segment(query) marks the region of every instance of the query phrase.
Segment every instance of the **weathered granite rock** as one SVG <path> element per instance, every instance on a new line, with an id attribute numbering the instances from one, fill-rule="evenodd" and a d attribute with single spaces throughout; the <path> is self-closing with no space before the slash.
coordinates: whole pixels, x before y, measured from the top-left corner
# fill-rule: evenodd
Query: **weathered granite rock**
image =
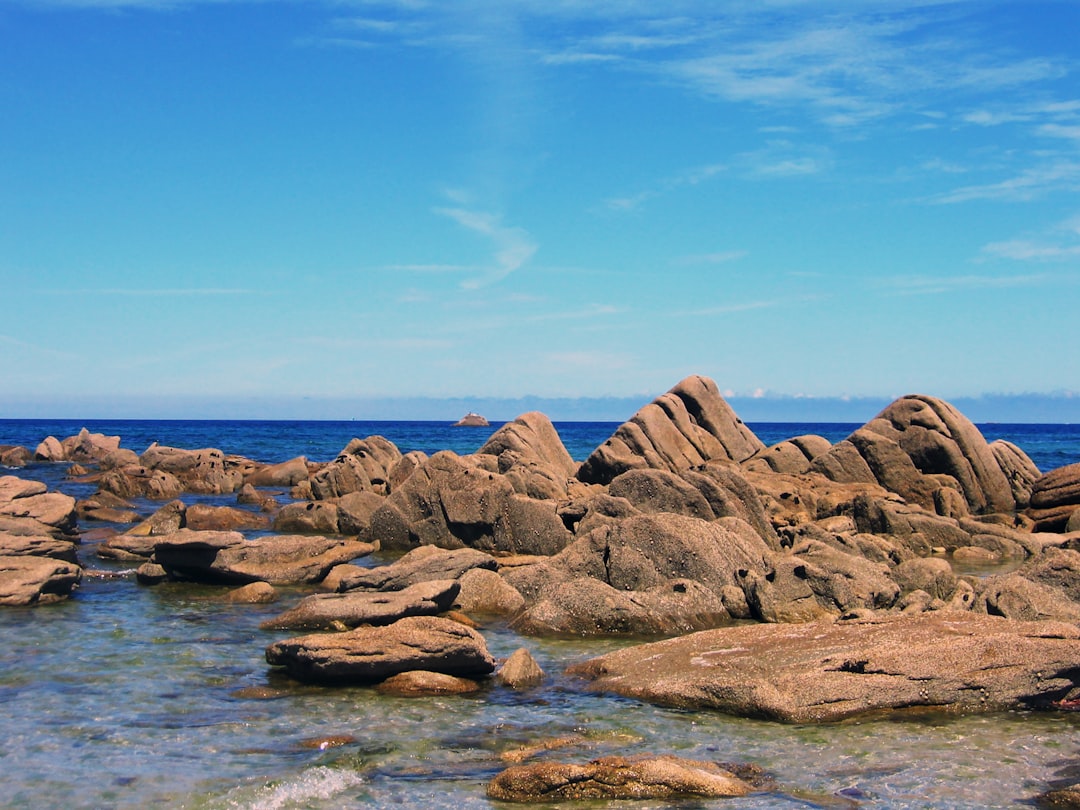
<path id="1" fill-rule="evenodd" d="M 128 524 L 139 522 L 140 516 L 133 508 L 131 503 L 110 493 L 99 491 L 90 497 L 76 502 L 76 513 L 78 521 L 105 522 Z"/>
<path id="2" fill-rule="evenodd" d="M 1003 439 L 999 439 L 990 443 L 990 448 L 1000 468 L 1009 482 L 1016 505 L 1016 509 L 1025 509 L 1029 504 L 1035 481 L 1041 476 L 1041 472 L 1027 454 L 1016 445 Z"/>
<path id="3" fill-rule="evenodd" d="M 939 557 L 909 559 L 897 566 L 893 572 L 893 578 L 904 592 L 920 590 L 927 592 L 933 598 L 945 600 L 954 592 L 957 584 L 957 577 L 948 561 Z"/>
<path id="4" fill-rule="evenodd" d="M 790 474 L 801 474 L 809 472 L 814 459 L 830 450 L 832 446 L 828 440 L 818 435 L 802 435 L 778 443 L 760 451 L 743 465 L 746 469 L 765 472 L 769 471 Z"/>
<path id="5" fill-rule="evenodd" d="M 76 564 L 48 557 L 22 555 L 18 556 L 0 556 L 0 606 L 25 606 L 50 604 L 67 598 L 81 581 L 82 569 Z"/>
<path id="6" fill-rule="evenodd" d="M 590 577 L 583 577 L 549 585 L 540 592 L 539 598 L 510 622 L 512 629 L 522 634 L 538 636 L 551 635 L 593 636 L 600 635 L 668 635 L 716 627 L 729 622 L 731 618 L 720 595 L 699 582 L 683 579 L 674 579 L 656 586 L 628 591 L 618 590 L 606 583 Z"/>
<path id="7" fill-rule="evenodd" d="M 483 460 L 494 461 L 493 457 L 478 455 L 466 459 L 444 450 L 422 463 L 371 517 L 370 535 L 381 542 L 385 550 L 408 550 L 425 544 L 455 549 L 467 546 L 487 551 L 517 554 L 554 554 L 572 541 L 572 536 L 559 516 L 556 501 L 539 501 L 517 494 L 511 482 L 496 471 L 485 469 Z"/>
<path id="8" fill-rule="evenodd" d="M 276 642 L 266 649 L 266 659 L 269 664 L 284 667 L 289 675 L 300 681 L 333 684 L 378 682 L 402 672 L 422 670 L 469 678 L 491 674 L 495 665 L 482 636 L 474 630 L 451 620 L 438 617 L 409 617 L 384 627 L 362 627 L 342 633 L 309 635 Z"/>
<path id="9" fill-rule="evenodd" d="M 518 493 L 533 498 L 549 499 L 564 497 L 567 492 L 567 480 L 573 477 L 578 467 L 563 444 L 556 430 L 546 415 L 538 412 L 529 412 L 504 425 L 491 436 L 476 454 L 498 457 L 498 471 L 507 477 Z"/>
<path id="10" fill-rule="evenodd" d="M 160 445 L 155 442 L 139 457 L 140 464 L 147 468 L 168 473 L 176 477 L 186 491 L 203 494 L 218 494 L 235 492 L 243 485 L 243 473 L 232 464 L 221 450 L 210 448 L 190 450 Z"/>
<path id="11" fill-rule="evenodd" d="M 584 765 L 567 763 L 545 762 L 512 766 L 495 777 L 488 785 L 487 796 L 493 800 L 523 803 L 544 803 L 574 801 L 607 800 L 673 799 L 695 797 L 712 798 L 744 796 L 751 792 L 751 785 L 714 763 L 667 756 L 642 755 L 637 757 L 610 756 L 594 760 Z"/>
<path id="12" fill-rule="evenodd" d="M 698 489 L 707 501 L 715 517 L 737 517 L 750 524 L 771 548 L 777 548 L 779 540 L 766 511 L 765 505 L 756 488 L 743 474 L 737 465 L 725 463 L 709 463 L 701 467 L 681 473 L 683 479 Z"/>
<path id="13" fill-rule="evenodd" d="M 480 690 L 480 684 L 474 680 L 457 677 L 437 672 L 414 670 L 394 675 L 376 685 L 376 691 L 381 694 L 402 697 L 424 697 L 459 694 L 472 694 Z"/>
<path id="14" fill-rule="evenodd" d="M 1061 622 L 1023 622 L 977 614 L 940 611 L 853 621 L 723 628 L 622 650 L 571 667 L 568 671 L 591 680 L 590 688 L 682 708 L 716 710 L 731 714 L 800 723 L 828 721 L 922 706 L 958 712 L 996 711 L 1024 707 L 1048 707 L 1080 684 L 1080 628 Z"/>
<path id="15" fill-rule="evenodd" d="M 1026 512 L 1035 522 L 1035 531 L 1064 531 L 1072 515 L 1080 506 L 1080 462 L 1055 469 L 1038 478 L 1033 484 L 1030 499 L 1030 507 Z"/>
<path id="16" fill-rule="evenodd" d="M 34 454 L 35 459 L 41 461 L 55 462 L 62 461 L 66 459 L 64 448 L 56 437 L 49 435 L 36 448 Z"/>
<path id="17" fill-rule="evenodd" d="M 852 505 L 852 514 L 859 531 L 888 537 L 905 545 L 917 555 L 925 556 L 935 548 L 941 548 L 947 551 L 972 544 L 971 534 L 963 528 L 958 520 L 938 515 L 917 506 L 888 499 L 865 496 L 857 496 Z"/>
<path id="18" fill-rule="evenodd" d="M 354 590 L 393 591 L 402 590 L 418 583 L 439 580 L 456 580 L 472 569 L 479 568 L 495 571 L 498 562 L 492 556 L 473 549 L 447 550 L 432 546 L 418 548 L 406 554 L 391 564 L 368 569 L 359 569 L 340 578 L 339 591 L 344 592 Z"/>
<path id="19" fill-rule="evenodd" d="M 497 671 L 494 676 L 499 683 L 512 689 L 524 689 L 534 687 L 542 684 L 545 676 L 542 669 L 526 647 L 521 647 L 514 651 Z"/>
<path id="20" fill-rule="evenodd" d="M 192 504 L 186 508 L 186 527 L 193 530 L 230 531 L 261 530 L 269 528 L 270 520 L 266 515 L 246 510 L 223 506 L 212 506 L 204 504 Z"/>
<path id="21" fill-rule="evenodd" d="M 372 436 L 365 439 L 353 439 L 332 462 L 311 476 L 312 497 L 321 500 L 339 497 L 350 492 L 371 491 L 385 495 L 389 490 L 390 470 L 401 460 L 402 455 L 394 444 L 381 436 Z"/>
<path id="22" fill-rule="evenodd" d="M 497 572 L 484 568 L 472 568 L 461 575 L 459 581 L 461 588 L 455 603 L 457 608 L 469 615 L 487 615 L 512 616 L 521 610 L 525 603 L 524 597 Z"/>
<path id="23" fill-rule="evenodd" d="M 64 460 L 84 463 L 97 461 L 120 447 L 120 436 L 108 436 L 98 433 L 91 433 L 84 427 L 76 436 L 66 438 L 60 442 L 62 447 Z"/>
<path id="24" fill-rule="evenodd" d="M 709 503 L 699 490 L 679 476 L 666 470 L 648 469 L 628 471 L 614 478 L 607 489 L 611 497 L 627 499 L 638 511 L 648 514 L 663 512 L 684 515 L 704 520 L 712 520 L 717 517 Z"/>
<path id="25" fill-rule="evenodd" d="M 0 530 L 21 534 L 25 533 L 46 534 L 61 537 L 74 535 L 76 531 L 76 503 L 74 498 L 59 492 L 48 492 L 45 484 L 34 481 L 27 481 L 15 476 L 0 476 L 0 518 L 5 520 Z M 13 531 L 13 524 L 23 523 L 30 531 Z"/>
<path id="26" fill-rule="evenodd" d="M 275 584 L 319 582 L 332 567 L 371 553 L 372 545 L 343 539 L 314 536 L 274 535 L 247 540 L 239 532 L 200 532 L 184 529 L 156 538 L 153 557 L 173 578 L 210 583 L 245 583 L 260 580 Z"/>
<path id="27" fill-rule="evenodd" d="M 0 556 L 27 556 L 46 557 L 77 564 L 77 544 L 70 540 L 58 538 L 50 535 L 21 535 L 0 531 Z"/>
<path id="28" fill-rule="evenodd" d="M 308 478 L 309 472 L 306 458 L 301 456 L 276 464 L 259 466 L 255 471 L 244 476 L 244 485 L 250 485 L 254 487 L 279 487 L 284 488 L 291 487 Z"/>
<path id="29" fill-rule="evenodd" d="M 356 535 L 365 540 L 370 539 L 370 527 L 372 515 L 384 502 L 384 497 L 369 491 L 349 493 L 342 496 L 335 501 L 338 513 L 338 531 L 343 534 Z"/>
<path id="30" fill-rule="evenodd" d="M 162 505 L 149 517 L 125 533 L 131 536 L 144 536 L 148 537 L 159 536 L 173 533 L 187 526 L 187 505 L 181 500 L 177 499 Z"/>
<path id="31" fill-rule="evenodd" d="M 1018 572 L 1006 575 L 991 577 L 981 583 L 981 593 L 974 608 L 992 615 L 1025 621 L 1054 620 L 1080 622 L 1080 604 L 1072 600 L 1061 589 L 1027 578 Z"/>
<path id="32" fill-rule="evenodd" d="M 953 407 L 942 400 L 920 395 L 910 395 L 896 400 L 862 428 L 814 460 L 810 467 L 837 481 L 875 481 L 908 500 L 930 510 L 935 508 L 934 493 L 943 486 L 955 488 L 962 493 L 971 511 L 979 514 L 1014 511 L 1017 506 L 1014 484 L 1022 491 L 1022 482 L 1009 478 L 998 459 L 1007 457 L 1010 471 L 1014 473 L 1027 466 L 1018 447 L 996 454 L 976 427 Z"/>
<path id="33" fill-rule="evenodd" d="M 274 518 L 273 525 L 274 531 L 303 534 L 339 534 L 339 509 L 337 504 L 324 501 L 308 501 L 288 504 L 283 507 Z"/>
<path id="34" fill-rule="evenodd" d="M 746 460 L 764 448 L 763 443 L 744 425 L 721 396 L 715 382 L 704 377 L 694 376 L 685 379 L 669 391 L 641 409 L 588 457 L 579 469 L 578 478 L 584 482 L 606 484 L 627 470 L 651 468 L 677 472 L 702 465 L 711 460 Z"/>
<path id="35" fill-rule="evenodd" d="M 24 467 L 33 460 L 33 456 L 28 448 L 22 446 L 4 445 L 0 445 L 0 466 L 12 468 Z"/>
<path id="36" fill-rule="evenodd" d="M 459 583 L 452 580 L 421 582 L 400 591 L 332 593 L 315 594 L 304 598 L 297 605 L 281 614 L 262 623 L 261 628 L 272 630 L 332 630 L 339 624 L 350 628 L 362 625 L 387 625 L 409 616 L 437 615 L 450 609 L 460 589 Z"/>
<path id="37" fill-rule="evenodd" d="M 168 500 L 176 498 L 184 492 L 184 486 L 176 476 L 164 470 L 157 470 L 141 465 L 129 465 L 110 470 L 103 474 L 98 483 L 100 489 L 126 499 L 144 497 L 153 500 Z"/>
<path id="38" fill-rule="evenodd" d="M 270 583 L 262 581 L 256 581 L 229 591 L 223 598 L 226 602 L 237 604 L 269 604 L 278 600 L 278 592 Z"/>
<path id="39" fill-rule="evenodd" d="M 276 499 L 272 494 L 258 490 L 250 484 L 245 483 L 237 493 L 237 503 L 243 505 L 251 505 L 258 506 L 263 512 L 272 512 L 276 511 L 279 505 Z"/>
<path id="40" fill-rule="evenodd" d="M 1041 808 L 1047 808 L 1051 810 L 1080 810 L 1080 784 L 1072 784 L 1053 788 L 1038 795 L 1032 800 L 1035 806 Z"/>

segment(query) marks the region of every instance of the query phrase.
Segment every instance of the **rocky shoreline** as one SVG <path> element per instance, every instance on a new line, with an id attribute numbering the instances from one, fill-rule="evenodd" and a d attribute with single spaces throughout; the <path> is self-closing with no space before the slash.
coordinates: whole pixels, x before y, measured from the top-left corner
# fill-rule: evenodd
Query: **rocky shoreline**
<path id="1" fill-rule="evenodd" d="M 525 649 L 500 666 L 486 650 L 484 624 L 506 623 L 523 636 L 621 635 L 646 642 L 575 666 L 582 688 L 671 705 L 791 722 L 822 722 L 931 709 L 965 713 L 1020 708 L 1067 712 L 1080 704 L 1080 463 L 1041 473 L 1019 447 L 1004 441 L 988 443 L 973 424 L 946 402 L 927 396 L 902 397 L 840 443 L 802 435 L 767 448 L 733 412 L 710 379 L 691 376 L 640 410 L 582 463 L 574 463 L 547 416 L 530 412 L 499 429 L 474 455 L 403 453 L 381 436 L 354 439 L 328 464 L 296 458 L 269 465 L 209 449 L 187 450 L 154 444 L 140 455 L 99 434 L 45 438 L 36 449 L 0 447 L 6 466 L 54 462 L 97 492 L 80 501 L 13 474 L 0 477 L 0 606 L 40 606 L 72 597 L 95 557 L 135 564 L 143 587 L 172 579 L 221 586 L 233 601 L 269 602 L 288 584 L 290 604 L 264 631 L 307 633 L 266 644 L 267 663 L 306 683 L 367 683 L 393 694 L 446 694 L 493 682 L 499 688 L 526 688 L 543 676 Z M 491 788 L 496 798 L 524 801 L 526 794 L 497 792 L 531 785 L 537 796 L 569 798 L 651 795 L 640 784 L 670 780 L 672 795 L 715 795 L 694 790 L 732 778 L 692 763 L 642 763 L 613 761 L 513 773 Z M 956 572 L 968 564 L 1010 564 L 1006 572 L 977 577 Z M 566 785 L 637 785 L 620 792 L 575 795 Z M 236 506 L 190 504 L 184 495 L 235 495 Z M 378 549 L 402 556 L 376 568 L 351 564 Z M 140 514 L 139 499 L 161 502 L 152 515 Z"/>

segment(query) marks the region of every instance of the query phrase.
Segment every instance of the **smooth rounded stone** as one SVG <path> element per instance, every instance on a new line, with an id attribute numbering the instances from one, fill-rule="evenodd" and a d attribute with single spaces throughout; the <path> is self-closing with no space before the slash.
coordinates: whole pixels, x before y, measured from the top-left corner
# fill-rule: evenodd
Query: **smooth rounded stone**
<path id="1" fill-rule="evenodd" d="M 258 506 L 262 512 L 271 512 L 277 509 L 279 504 L 273 496 L 267 493 L 258 490 L 250 484 L 244 484 L 237 494 L 237 503 L 241 505 L 249 505 Z"/>
<path id="2" fill-rule="evenodd" d="M 349 628 L 361 625 L 387 625 L 409 616 L 436 615 L 450 609 L 460 589 L 459 584 L 451 579 L 418 583 L 401 591 L 377 592 L 320 593 L 305 597 L 297 605 L 274 618 L 266 620 L 259 627 L 270 630 L 324 630 L 333 628 L 339 623 Z"/>
<path id="3" fill-rule="evenodd" d="M 1074 624 L 1048 621 L 1024 622 L 967 612 L 935 611 L 913 615 L 881 615 L 865 620 L 784 625 L 745 626 L 705 631 L 678 638 L 625 649 L 570 667 L 567 672 L 590 680 L 589 688 L 685 709 L 712 709 L 734 715 L 799 723 L 824 722 L 925 706 L 962 713 L 1049 707 L 1077 686 L 1076 660 L 1080 653 L 1080 630 Z"/>
<path id="4" fill-rule="evenodd" d="M 28 448 L 22 446 L 0 445 L 0 466 L 12 468 L 24 467 L 33 460 L 33 456 Z"/>
<path id="5" fill-rule="evenodd" d="M 952 555 L 953 560 L 958 563 L 970 565 L 992 565 L 1000 562 L 1002 558 L 1001 553 L 993 551 L 989 549 L 977 546 L 967 546 L 958 548 L 953 550 Z"/>
<path id="6" fill-rule="evenodd" d="M 130 536 L 158 536 L 170 534 L 186 527 L 186 521 L 187 505 L 181 500 L 177 499 L 164 504 L 145 520 L 125 533 Z"/>
<path id="7" fill-rule="evenodd" d="M 1076 507 L 1072 512 L 1066 524 L 1065 533 L 1080 532 L 1080 507 Z"/>
<path id="8" fill-rule="evenodd" d="M 385 497 L 369 491 L 346 493 L 337 499 L 339 533 L 357 535 L 364 539 L 369 539 L 371 519 L 374 512 L 385 503 Z"/>
<path id="9" fill-rule="evenodd" d="M 672 799 L 693 797 L 712 798 L 745 796 L 752 791 L 751 786 L 715 763 L 664 756 L 643 755 L 636 757 L 611 756 L 594 760 L 584 765 L 550 762 L 511 766 L 494 778 L 488 785 L 487 796 L 494 800 L 524 803 L 544 803 L 568 801 L 611 800 Z"/>
<path id="10" fill-rule="evenodd" d="M 95 554 L 102 559 L 107 559 L 130 562 L 138 562 L 147 560 L 152 557 L 155 545 L 160 537 L 148 535 L 133 535 L 129 533 L 124 534 L 115 535 L 98 544 L 95 550 Z"/>
<path id="11" fill-rule="evenodd" d="M 496 571 L 480 568 L 473 568 L 463 574 L 459 580 L 461 588 L 456 601 L 456 606 L 462 611 L 468 614 L 511 616 L 520 611 L 525 605 L 524 597 Z"/>
<path id="12" fill-rule="evenodd" d="M 210 583 L 239 584 L 261 580 L 275 584 L 318 583 L 335 566 L 369 554 L 374 550 L 371 545 L 341 538 L 295 535 L 271 535 L 248 540 L 238 532 L 195 531 L 183 529 L 177 532 L 157 538 L 154 548 L 154 558 L 174 578 Z"/>
<path id="13" fill-rule="evenodd" d="M 811 462 L 817 457 L 829 451 L 833 445 L 828 440 L 819 435 L 808 434 L 791 438 L 760 451 L 752 458 L 744 464 L 747 469 L 792 474 L 802 474 L 810 471 Z"/>
<path id="14" fill-rule="evenodd" d="M 20 480 L 10 476 L 5 476 L 0 479 L 0 517 L 32 521 L 49 527 L 47 533 L 51 534 L 74 535 L 77 530 L 76 502 L 74 498 L 59 492 L 43 491 L 44 485 L 36 486 L 25 486 Z M 15 483 L 4 485 L 6 479 L 14 479 Z"/>
<path id="15" fill-rule="evenodd" d="M 476 453 L 498 457 L 506 451 L 514 452 L 525 458 L 534 458 L 556 467 L 565 477 L 573 476 L 578 466 L 566 449 L 554 426 L 548 417 L 542 413 L 533 411 L 519 416 L 511 422 L 507 423 L 494 432 Z"/>
<path id="16" fill-rule="evenodd" d="M 744 461 L 764 449 L 764 445 L 738 417 L 720 394 L 715 381 L 696 375 L 685 379 L 669 391 L 641 409 L 588 457 L 578 470 L 578 478 L 587 483 L 607 484 L 627 470 L 651 468 L 676 472 L 699 466 L 711 460 Z"/>
<path id="17" fill-rule="evenodd" d="M 97 461 L 120 448 L 120 436 L 109 436 L 99 433 L 92 433 L 83 427 L 77 435 L 63 439 L 61 443 L 65 460 L 88 462 Z"/>
<path id="18" fill-rule="evenodd" d="M 0 505 L 4 505 L 16 500 L 46 493 L 48 489 L 46 484 L 38 481 L 28 480 L 12 475 L 2 475 L 0 479 Z"/>
<path id="19" fill-rule="evenodd" d="M 496 667 L 484 640 L 477 631 L 450 620 L 438 617 L 410 617 L 383 627 L 362 627 L 346 632 L 310 635 L 279 641 L 266 648 L 266 660 L 271 665 L 284 667 L 289 675 L 300 681 L 329 684 L 370 683 L 382 681 L 396 674 L 413 670 L 426 670 L 462 677 L 476 677 L 490 674 Z"/>
<path id="20" fill-rule="evenodd" d="M 1027 454 L 1016 445 L 1003 439 L 999 439 L 990 443 L 990 449 L 1010 484 L 1017 509 L 1023 509 L 1029 506 L 1031 494 L 1035 483 L 1041 476 L 1041 472 Z"/>
<path id="21" fill-rule="evenodd" d="M 286 488 L 291 487 L 308 478 L 309 472 L 306 457 L 300 456 L 281 463 L 260 466 L 254 471 L 244 476 L 244 486 L 259 487 L 275 487 Z"/>
<path id="22" fill-rule="evenodd" d="M 139 566 L 135 572 L 136 581 L 142 585 L 151 586 L 159 584 L 169 579 L 168 573 L 163 567 L 154 562 L 148 561 Z"/>
<path id="23" fill-rule="evenodd" d="M 204 504 L 191 504 L 186 511 L 186 527 L 193 530 L 232 531 L 254 531 L 266 529 L 271 525 L 267 516 L 247 510 L 224 506 L 212 506 Z"/>
<path id="24" fill-rule="evenodd" d="M 498 682 L 512 689 L 524 689 L 534 687 L 542 684 L 545 676 L 544 672 L 529 651 L 522 646 L 510 655 L 504 663 L 496 672 L 494 676 Z"/>
<path id="25" fill-rule="evenodd" d="M 904 562 L 893 569 L 893 578 L 905 592 L 919 590 L 925 591 L 935 598 L 945 599 L 955 591 L 957 578 L 949 562 L 941 557 L 915 558 Z"/>
<path id="26" fill-rule="evenodd" d="M 1024 621 L 1034 621 L 1047 619 L 1080 622 L 1080 604 L 1072 600 L 1059 588 L 1033 581 L 1018 573 L 1007 575 L 989 578 L 982 583 L 982 592 L 976 603 L 977 608 L 991 614 Z"/>
<path id="27" fill-rule="evenodd" d="M 395 675 L 379 683 L 375 688 L 381 694 L 402 697 L 422 697 L 459 694 L 471 694 L 480 691 L 480 684 L 474 680 L 458 677 L 437 672 L 414 670 Z"/>
<path id="28" fill-rule="evenodd" d="M 34 456 L 36 460 L 52 462 L 64 461 L 66 458 L 65 452 L 59 440 L 55 437 L 50 435 L 45 438 L 35 449 Z"/>
<path id="29" fill-rule="evenodd" d="M 717 517 L 701 492 L 685 480 L 669 471 L 650 469 L 646 470 L 631 470 L 616 477 L 608 487 L 609 496 L 624 498 L 642 513 L 674 513 L 711 521 Z"/>
<path id="30" fill-rule="evenodd" d="M 25 556 L 0 556 L 0 606 L 23 606 L 48 604 L 66 599 L 79 584 L 82 577 L 82 569 L 76 564 L 47 557 Z"/>
<path id="31" fill-rule="evenodd" d="M 306 534 L 339 534 L 339 509 L 335 503 L 315 501 L 286 504 L 274 517 L 273 528 L 275 532 Z"/>
<path id="32" fill-rule="evenodd" d="M 223 600 L 230 603 L 241 604 L 268 604 L 278 601 L 278 592 L 270 583 L 258 581 L 233 589 L 224 595 Z"/>
<path id="33" fill-rule="evenodd" d="M 33 535 L 18 535 L 0 531 L 0 556 L 32 556 L 47 557 L 75 564 L 78 563 L 76 543 L 70 540 L 56 538 L 51 536 Z"/>
<path id="34" fill-rule="evenodd" d="M 390 591 L 403 589 L 420 582 L 436 580 L 458 579 L 465 573 L 474 568 L 496 569 L 498 564 L 493 556 L 477 550 L 468 548 L 448 550 L 433 546 L 422 546 L 407 553 L 392 564 L 349 572 L 340 577 L 339 591 L 362 590 Z"/>

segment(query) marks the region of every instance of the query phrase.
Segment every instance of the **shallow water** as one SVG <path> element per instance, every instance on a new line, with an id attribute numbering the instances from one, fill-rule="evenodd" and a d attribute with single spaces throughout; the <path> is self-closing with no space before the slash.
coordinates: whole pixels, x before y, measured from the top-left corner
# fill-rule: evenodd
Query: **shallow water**
<path id="1" fill-rule="evenodd" d="M 170 584 L 144 589 L 129 578 L 88 578 L 72 600 L 55 606 L 0 610 L 0 807 L 343 808 L 377 807 L 488 808 L 484 787 L 515 751 L 540 739 L 561 738 L 566 745 L 541 756 L 576 763 L 607 754 L 649 752 L 760 765 L 776 780 L 775 788 L 738 801 L 680 802 L 679 807 L 802 808 L 1015 808 L 1059 779 L 1080 776 L 1080 714 L 1007 713 L 961 718 L 934 715 L 823 726 L 792 726 L 675 710 L 583 692 L 582 684 L 561 674 L 566 665 L 626 644 L 610 640 L 542 640 L 521 638 L 498 623 L 481 628 L 496 658 L 526 645 L 550 676 L 543 687 L 519 693 L 491 686 L 477 696 L 429 699 L 386 698 L 367 688 L 323 688 L 298 685 L 269 670 L 262 655 L 267 645 L 285 634 L 259 630 L 260 621 L 289 607 L 303 592 L 287 590 L 281 602 L 270 606 L 232 605 L 220 601 L 223 588 Z M 206 423 L 171 435 L 164 424 L 142 426 L 122 444 L 140 449 L 154 439 L 181 447 L 213 446 L 274 462 L 297 455 L 330 458 L 354 435 L 334 425 L 323 431 L 308 422 L 288 433 L 233 423 L 227 441 L 217 441 Z M 63 480 L 64 465 L 35 465 L 19 473 L 83 497 L 89 488 Z M 1050 457 L 1079 460 L 1076 430 L 1042 442 Z M 607 437 L 614 426 L 594 426 L 575 433 L 574 456 Z M 823 429 L 789 425 L 757 432 L 766 441 Z M 0 443 L 36 444 L 46 435 L 37 431 L 10 442 L 10 423 L 0 423 Z M 488 434 L 449 433 L 465 453 L 477 448 Z M 436 450 L 439 439 L 411 425 L 400 433 Z M 116 573 L 123 567 L 96 560 L 89 544 L 82 551 L 91 568 Z M 634 802 L 599 807 L 670 808 L 670 803 Z M 833 441 L 848 434 L 851 426 L 831 426 Z M 304 435 L 305 451 L 290 442 Z M 232 504 L 232 497 L 199 499 Z M 330 737 L 346 744 L 318 746 Z"/>

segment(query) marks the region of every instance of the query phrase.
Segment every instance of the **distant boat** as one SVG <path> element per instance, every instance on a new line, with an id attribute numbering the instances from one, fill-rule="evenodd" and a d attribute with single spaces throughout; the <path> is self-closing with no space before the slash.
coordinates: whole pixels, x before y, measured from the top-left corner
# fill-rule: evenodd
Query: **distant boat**
<path id="1" fill-rule="evenodd" d="M 488 420 L 480 414 L 470 411 L 452 426 L 457 427 L 485 427 L 489 426 Z"/>

